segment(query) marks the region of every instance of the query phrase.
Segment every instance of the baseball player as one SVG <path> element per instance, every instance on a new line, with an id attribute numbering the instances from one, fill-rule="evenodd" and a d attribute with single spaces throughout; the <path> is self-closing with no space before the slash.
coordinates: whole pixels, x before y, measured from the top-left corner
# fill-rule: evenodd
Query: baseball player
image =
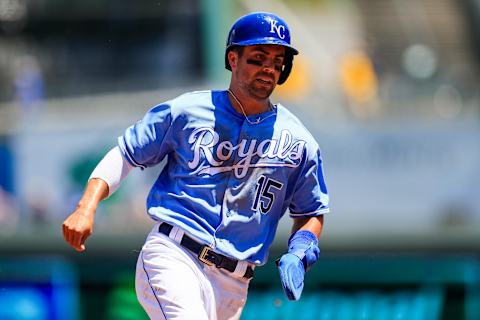
<path id="1" fill-rule="evenodd" d="M 99 202 L 112 194 L 133 168 L 145 169 L 156 165 L 168 156 L 167 164 L 152 187 L 147 199 L 147 212 L 155 223 L 138 257 L 136 273 L 136 293 L 141 304 L 151 319 L 239 319 L 245 304 L 248 286 L 256 267 L 265 263 L 280 219 L 287 211 L 293 221 L 293 228 L 286 252 L 277 262 L 282 287 L 289 300 L 298 300 L 302 292 L 305 272 L 315 263 L 319 255 L 318 240 L 323 226 L 323 214 L 329 211 L 327 190 L 324 180 L 321 155 L 318 144 L 299 120 L 280 104 L 272 104 L 269 98 L 277 84 L 282 84 L 288 79 L 294 56 L 299 52 L 290 44 L 290 31 L 285 21 L 272 13 L 256 12 L 242 17 L 233 24 L 228 36 L 225 55 L 225 67 L 232 72 L 229 90 L 191 92 L 160 104 L 149 110 L 142 119 L 127 129 L 113 149 L 104 157 L 93 172 L 77 208 L 63 223 L 64 239 L 79 252 L 85 250 L 85 240 L 92 234 L 95 212 Z"/>

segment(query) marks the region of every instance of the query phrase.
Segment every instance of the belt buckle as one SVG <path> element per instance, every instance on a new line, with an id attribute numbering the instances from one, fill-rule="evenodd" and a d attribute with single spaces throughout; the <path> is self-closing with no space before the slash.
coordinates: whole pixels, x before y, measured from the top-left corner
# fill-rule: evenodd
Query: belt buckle
<path id="1" fill-rule="evenodd" d="M 203 246 L 203 247 L 199 255 L 198 254 L 198 259 L 202 262 L 209 266 L 213 266 L 214 264 L 214 263 L 206 259 L 206 258 L 211 250 L 212 252 L 212 249 L 211 248 L 207 246 Z"/>

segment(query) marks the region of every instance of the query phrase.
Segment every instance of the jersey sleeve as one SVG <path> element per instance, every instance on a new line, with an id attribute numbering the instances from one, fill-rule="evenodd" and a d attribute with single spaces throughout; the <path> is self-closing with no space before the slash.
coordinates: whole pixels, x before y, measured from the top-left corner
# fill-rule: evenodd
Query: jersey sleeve
<path id="1" fill-rule="evenodd" d="M 316 154 L 310 157 L 305 164 L 298 179 L 289 208 L 291 218 L 317 216 L 329 212 L 329 198 L 325 181 L 324 179 L 323 164 L 322 158 L 319 150 L 317 150 Z"/>
<path id="2" fill-rule="evenodd" d="M 118 138 L 118 144 L 123 156 L 132 165 L 142 169 L 153 166 L 161 162 L 171 148 L 170 129 L 172 125 L 172 118 L 170 104 L 161 104 L 150 109 L 140 121 L 126 129 L 125 133 Z"/>

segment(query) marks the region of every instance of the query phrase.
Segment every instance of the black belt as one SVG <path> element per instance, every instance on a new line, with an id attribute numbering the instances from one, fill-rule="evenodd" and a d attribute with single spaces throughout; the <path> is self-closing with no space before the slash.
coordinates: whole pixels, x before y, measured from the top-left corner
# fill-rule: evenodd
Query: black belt
<path id="1" fill-rule="evenodd" d="M 208 265 L 214 265 L 218 268 L 222 268 L 227 270 L 233 273 L 235 270 L 238 263 L 238 260 L 230 258 L 224 255 L 215 252 L 208 246 L 202 244 L 198 242 L 189 236 L 184 234 L 181 240 L 180 245 L 181 245 L 192 252 L 195 253 L 200 261 Z M 173 226 L 164 222 L 159 226 L 159 232 L 168 236 L 169 236 Z M 245 274 L 242 276 L 245 278 L 250 279 L 254 276 L 254 271 L 251 266 L 247 266 Z"/>

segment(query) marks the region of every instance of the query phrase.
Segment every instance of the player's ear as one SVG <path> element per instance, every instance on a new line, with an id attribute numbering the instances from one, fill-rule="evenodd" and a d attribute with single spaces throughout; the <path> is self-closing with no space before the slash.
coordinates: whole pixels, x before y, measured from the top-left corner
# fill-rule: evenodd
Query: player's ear
<path id="1" fill-rule="evenodd" d="M 237 67 L 238 59 L 238 52 L 235 50 L 230 50 L 228 53 L 227 58 L 230 65 L 231 69 L 233 69 Z"/>

